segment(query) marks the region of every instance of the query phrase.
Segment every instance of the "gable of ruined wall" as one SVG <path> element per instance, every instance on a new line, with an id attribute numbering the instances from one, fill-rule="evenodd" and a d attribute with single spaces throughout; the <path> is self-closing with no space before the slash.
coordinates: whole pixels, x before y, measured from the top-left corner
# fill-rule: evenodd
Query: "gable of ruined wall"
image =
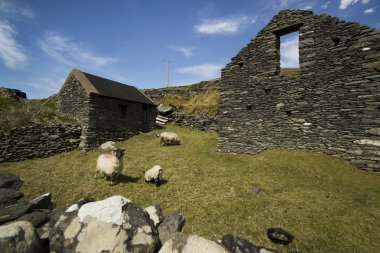
<path id="1" fill-rule="evenodd" d="M 380 170 L 379 154 L 380 136 L 379 122 L 380 114 L 379 100 L 380 80 L 379 68 L 380 32 L 374 29 L 354 23 L 345 22 L 326 15 L 317 16 L 307 11 L 284 11 L 276 15 L 270 23 L 222 70 L 221 101 L 219 120 L 220 127 L 219 149 L 226 152 L 247 153 L 256 153 L 268 148 L 283 148 L 320 151 L 345 158 L 359 167 L 371 170 Z M 280 74 L 278 35 L 296 28 L 299 32 L 300 68 L 301 72 L 299 76 L 294 78 L 285 77 Z M 337 44 L 335 39 L 340 39 Z"/>

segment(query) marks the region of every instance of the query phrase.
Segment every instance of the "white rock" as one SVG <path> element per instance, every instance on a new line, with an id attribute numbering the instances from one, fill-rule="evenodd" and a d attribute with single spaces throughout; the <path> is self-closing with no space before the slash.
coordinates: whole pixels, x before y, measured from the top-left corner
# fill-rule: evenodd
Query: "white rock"
<path id="1" fill-rule="evenodd" d="M 156 206 L 150 206 L 144 209 L 148 214 L 150 218 L 153 222 L 156 227 L 163 219 L 162 210 L 158 210 Z"/>
<path id="2" fill-rule="evenodd" d="M 74 204 L 72 205 L 66 209 L 66 211 L 67 213 L 75 211 L 79 209 L 78 204 Z"/>
<path id="3" fill-rule="evenodd" d="M 181 233 L 177 233 L 174 237 L 167 241 L 165 243 L 161 249 L 160 249 L 159 253 L 229 253 L 223 247 L 216 242 L 200 237 L 196 235 L 192 235 L 188 236 Z"/>
<path id="4" fill-rule="evenodd" d="M 126 204 L 132 202 L 128 199 L 123 197 L 118 195 L 119 196 L 113 196 L 104 200 L 100 201 L 87 203 L 80 207 L 78 212 L 78 216 L 81 223 L 87 217 L 91 217 L 95 218 L 99 221 L 121 225 L 123 224 L 124 218 L 122 211 L 122 207 Z"/>
<path id="5" fill-rule="evenodd" d="M 100 145 L 99 149 L 105 150 L 114 149 L 116 144 L 116 142 L 112 141 L 108 141 Z"/>
<path id="6" fill-rule="evenodd" d="M 380 146 L 380 140 L 363 139 L 362 139 L 360 140 L 355 140 L 354 143 L 361 144 L 372 145 L 376 146 Z"/>
<path id="7" fill-rule="evenodd" d="M 40 241 L 37 233 L 34 227 L 30 222 L 24 221 L 17 221 L 19 222 L 14 222 L 7 225 L 0 226 L 0 252 L 5 253 L 11 253 L 15 252 L 19 253 L 42 252 Z"/>

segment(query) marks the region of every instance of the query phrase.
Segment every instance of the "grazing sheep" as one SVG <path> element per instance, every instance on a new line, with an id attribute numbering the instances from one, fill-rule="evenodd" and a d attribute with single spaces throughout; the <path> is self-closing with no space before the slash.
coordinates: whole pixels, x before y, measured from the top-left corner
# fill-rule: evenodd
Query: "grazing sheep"
<path id="1" fill-rule="evenodd" d="M 154 181 L 156 184 L 156 186 L 159 186 L 161 183 L 163 174 L 163 170 L 161 166 L 157 165 L 155 165 L 155 166 L 145 172 L 144 177 L 146 182 L 150 182 Z"/>
<path id="2" fill-rule="evenodd" d="M 120 175 L 124 168 L 124 159 L 125 149 L 120 148 L 116 148 L 112 150 L 112 154 L 103 154 L 98 157 L 97 162 L 95 177 L 96 179 L 99 172 L 104 178 L 105 176 L 107 180 L 109 177 L 111 181 L 110 184 L 111 185 L 117 184 L 117 180 L 119 175 Z"/>
<path id="3" fill-rule="evenodd" d="M 167 145 L 179 145 L 180 143 L 180 141 L 176 133 L 170 132 L 162 132 L 160 135 L 160 146 Z"/>

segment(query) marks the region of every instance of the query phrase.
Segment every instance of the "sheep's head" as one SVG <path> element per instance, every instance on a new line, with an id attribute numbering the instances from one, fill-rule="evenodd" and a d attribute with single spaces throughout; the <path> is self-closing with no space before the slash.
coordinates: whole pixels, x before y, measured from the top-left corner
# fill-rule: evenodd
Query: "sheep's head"
<path id="1" fill-rule="evenodd" d="M 116 148 L 112 150 L 112 154 L 117 158 L 119 159 L 123 157 L 125 153 L 125 149 L 121 148 Z"/>

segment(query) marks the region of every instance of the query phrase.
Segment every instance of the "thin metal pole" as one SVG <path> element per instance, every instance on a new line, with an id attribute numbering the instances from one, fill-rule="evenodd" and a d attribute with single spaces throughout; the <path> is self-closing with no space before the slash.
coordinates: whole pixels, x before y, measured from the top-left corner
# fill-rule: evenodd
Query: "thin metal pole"
<path id="1" fill-rule="evenodd" d="M 170 63 L 171 63 L 173 62 L 167 59 L 162 60 L 167 63 L 167 87 L 171 86 L 170 85 Z"/>

